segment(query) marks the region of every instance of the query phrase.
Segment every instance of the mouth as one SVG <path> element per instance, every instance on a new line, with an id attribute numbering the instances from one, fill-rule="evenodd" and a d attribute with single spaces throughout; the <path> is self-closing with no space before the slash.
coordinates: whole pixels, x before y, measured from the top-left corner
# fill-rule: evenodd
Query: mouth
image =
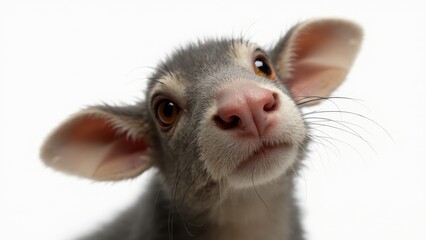
<path id="1" fill-rule="evenodd" d="M 252 187 L 254 183 L 258 186 L 269 183 L 276 179 L 278 179 L 285 174 L 288 169 L 294 164 L 297 158 L 297 147 L 291 143 L 284 143 L 269 144 L 263 143 L 247 157 L 238 162 L 227 177 L 228 180 L 231 185 L 236 188 L 243 188 Z"/>
<path id="2" fill-rule="evenodd" d="M 279 158 L 275 155 L 279 155 L 280 152 L 285 151 L 285 150 L 290 148 L 291 145 L 286 143 L 282 143 L 280 144 L 276 144 L 272 145 L 268 144 L 264 144 L 256 150 L 254 151 L 252 155 L 247 158 L 243 160 L 237 165 L 236 169 L 237 173 L 239 171 L 243 171 L 247 169 L 253 169 L 257 167 L 259 165 L 262 167 L 267 167 L 273 165 L 273 161 L 279 161 Z"/>

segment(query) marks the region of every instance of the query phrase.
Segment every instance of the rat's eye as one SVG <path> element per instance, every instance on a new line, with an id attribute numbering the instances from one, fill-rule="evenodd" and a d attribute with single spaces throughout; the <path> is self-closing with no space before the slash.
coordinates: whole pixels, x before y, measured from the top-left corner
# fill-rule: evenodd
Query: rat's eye
<path id="1" fill-rule="evenodd" d="M 156 106 L 156 116 L 161 126 L 165 128 L 171 127 L 171 125 L 175 123 L 178 118 L 180 112 L 180 108 L 173 102 L 169 100 L 165 99 L 159 102 Z"/>
<path id="2" fill-rule="evenodd" d="M 253 66 L 255 73 L 259 76 L 265 77 L 270 79 L 273 80 L 275 79 L 275 73 L 272 68 L 269 62 L 266 57 L 262 54 L 258 54 L 254 59 L 253 64 Z"/>

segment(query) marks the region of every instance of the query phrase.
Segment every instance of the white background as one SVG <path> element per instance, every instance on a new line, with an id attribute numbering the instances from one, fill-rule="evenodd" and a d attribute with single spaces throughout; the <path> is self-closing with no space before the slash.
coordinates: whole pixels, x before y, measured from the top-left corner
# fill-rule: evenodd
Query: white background
<path id="1" fill-rule="evenodd" d="M 101 102 L 116 103 L 129 103 L 142 97 L 145 79 L 151 71 L 148 67 L 153 66 L 174 48 L 199 38 L 238 35 L 245 32 L 261 45 L 270 46 L 295 23 L 314 17 L 342 17 L 356 21 L 366 29 L 363 48 L 347 80 L 334 95 L 357 98 L 363 101 L 335 101 L 340 109 L 363 114 L 377 122 L 380 126 L 361 117 L 349 116 L 327 116 L 356 124 L 362 128 L 350 124 L 369 144 L 351 134 L 329 128 L 321 129 L 339 140 L 314 145 L 298 183 L 299 204 L 303 209 L 304 222 L 309 239 L 426 239 L 426 113 L 426 8 L 420 1 L 324 1 L 283 1 L 180 1 L 78 1 L 47 0 L 39 1 L 18 1 L 0 2 L 0 110 L 0 239 L 34 239 L 53 240 L 72 239 L 98 226 L 131 203 L 144 186 L 147 176 L 118 183 L 97 183 L 57 173 L 44 167 L 39 161 L 38 150 L 45 136 L 67 116 L 87 105 Z M 337 110 L 332 103 L 315 108 Z M 381 127 L 391 134 L 392 140 Z"/>

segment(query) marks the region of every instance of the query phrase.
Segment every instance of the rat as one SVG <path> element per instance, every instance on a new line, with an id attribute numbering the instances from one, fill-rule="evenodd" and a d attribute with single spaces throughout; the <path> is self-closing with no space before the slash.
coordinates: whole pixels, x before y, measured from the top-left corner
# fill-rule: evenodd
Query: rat
<path id="1" fill-rule="evenodd" d="M 259 240 L 304 240 L 299 211 L 294 195 L 295 181 L 310 142 L 309 127 L 302 114 L 302 108 L 316 104 L 329 96 L 345 79 L 358 53 L 362 39 L 362 28 L 349 20 L 326 18 L 310 20 L 298 23 L 272 47 L 265 49 L 243 38 L 224 38 L 199 41 L 177 49 L 157 66 L 149 79 L 144 98 L 132 105 L 116 106 L 105 104 L 88 107 L 68 118 L 48 136 L 41 149 L 41 158 L 46 165 L 60 171 L 82 177 L 100 181 L 117 181 L 136 177 L 152 167 L 158 169 L 140 198 L 130 208 L 104 227 L 82 238 L 86 240 L 137 240 L 182 239 L 205 240 Z"/>

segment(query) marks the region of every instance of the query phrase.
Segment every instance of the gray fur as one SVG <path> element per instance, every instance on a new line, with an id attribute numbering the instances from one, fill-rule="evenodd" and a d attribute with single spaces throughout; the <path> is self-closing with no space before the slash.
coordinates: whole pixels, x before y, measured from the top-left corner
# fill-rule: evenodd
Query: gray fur
<path id="1" fill-rule="evenodd" d="M 203 110 L 207 108 L 214 88 L 224 80 L 231 81 L 239 76 L 249 76 L 254 79 L 261 80 L 256 75 L 252 76 L 238 66 L 234 66 L 228 54 L 234 45 L 247 43 L 243 40 L 211 40 L 201 43 L 191 45 L 177 51 L 167 60 L 161 64 L 149 83 L 147 97 L 156 84 L 162 84 L 155 80 L 169 73 L 174 73 L 185 79 L 187 87 L 187 108 L 193 110 L 188 113 L 188 120 L 180 128 L 186 130 L 177 132 L 173 139 L 169 136 L 157 137 L 154 144 L 160 148 L 156 151 L 159 155 L 157 159 L 157 166 L 160 170 L 160 174 L 153 179 L 149 189 L 133 206 L 112 223 L 103 227 L 96 233 L 82 239 L 86 240 L 139 239 L 149 240 L 172 239 L 216 239 L 213 231 L 218 230 L 222 227 L 209 222 L 208 216 L 211 209 L 216 209 L 221 194 L 225 195 L 227 191 L 220 193 L 219 183 L 212 181 L 202 165 L 196 160 L 200 154 L 197 145 L 194 141 L 194 135 L 198 130 Z M 295 169 L 299 168 L 299 161 L 279 181 L 264 189 L 249 190 L 250 199 L 256 202 L 255 207 L 269 213 L 272 218 L 275 213 L 283 211 L 281 218 L 283 223 L 282 229 L 290 229 L 285 234 L 289 240 L 303 239 L 298 210 L 293 198 Z M 103 109 L 114 114 L 146 118 L 145 122 L 155 116 L 142 116 L 140 112 L 150 108 L 148 100 L 133 107 L 120 108 L 114 107 L 102 106 Z M 151 136 L 160 136 L 164 134 L 157 128 Z M 249 210 L 242 206 L 240 215 Z M 277 86 L 287 92 L 282 84 Z M 274 199 L 282 201 L 275 205 Z M 300 150 L 300 161 L 304 152 Z M 283 209 L 275 209 L 280 205 Z M 263 239 L 269 239 L 265 235 Z M 199 92 L 205 93 L 200 96 Z"/>
<path id="2" fill-rule="evenodd" d="M 167 239 L 182 240 L 186 239 L 197 240 L 253 240 L 257 239 L 274 240 L 304 240 L 298 207 L 294 199 L 294 182 L 309 142 L 307 133 L 293 133 L 300 136 L 287 136 L 290 140 L 279 136 L 279 142 L 293 143 L 296 154 L 295 159 L 279 176 L 263 184 L 258 184 L 254 169 L 251 179 L 252 186 L 241 189 L 220 178 L 228 166 L 218 170 L 207 167 L 206 161 L 231 162 L 239 158 L 246 149 L 253 149 L 243 145 L 231 146 L 220 138 L 214 140 L 214 132 L 204 130 L 213 127 L 207 124 L 208 115 L 216 96 L 226 84 L 238 82 L 242 79 L 279 92 L 280 96 L 285 96 L 289 99 L 286 108 L 295 122 L 302 117 L 284 80 L 287 76 L 278 75 L 273 81 L 257 75 L 250 69 L 239 64 L 239 48 L 253 49 L 254 45 L 243 39 L 217 39 L 203 41 L 180 48 L 159 64 L 149 81 L 145 100 L 130 106 L 120 107 L 104 105 L 91 108 L 97 111 L 103 113 L 99 117 L 108 115 L 127 126 L 139 137 L 145 139 L 153 153 L 152 158 L 153 164 L 159 171 L 143 194 L 136 203 L 111 223 L 101 228 L 81 240 L 154 240 Z M 184 90 L 182 93 L 172 92 L 161 93 L 171 99 L 184 105 L 184 110 L 177 122 L 169 131 L 165 131 L 156 123 L 153 103 L 158 87 L 169 84 L 163 81 L 169 76 Z M 55 134 L 42 150 L 42 156 L 49 165 L 56 164 L 48 162 L 57 154 L 55 150 L 62 136 L 71 130 L 59 130 L 60 135 Z M 269 53 L 274 68 L 288 45 L 289 37 L 295 31 L 294 27 L 287 36 L 283 37 Z M 70 128 L 75 125 L 72 119 L 66 125 Z M 307 130 L 303 121 L 301 127 L 303 131 Z M 269 143 L 264 138 L 262 144 Z M 292 137 L 301 139 L 296 141 Z"/>

